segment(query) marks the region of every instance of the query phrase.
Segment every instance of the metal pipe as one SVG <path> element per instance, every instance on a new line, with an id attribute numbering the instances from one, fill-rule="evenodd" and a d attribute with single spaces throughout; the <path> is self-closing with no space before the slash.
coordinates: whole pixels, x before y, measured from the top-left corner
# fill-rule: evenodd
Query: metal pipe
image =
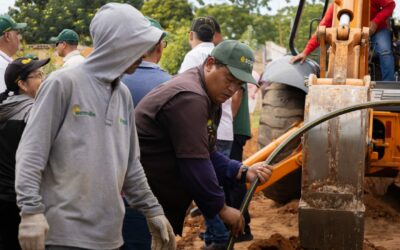
<path id="1" fill-rule="evenodd" d="M 339 22 L 339 26 L 349 26 L 350 24 L 350 15 L 346 13 L 343 13 L 340 17 Z"/>
<path id="2" fill-rule="evenodd" d="M 295 38 L 300 21 L 302 12 L 304 6 L 305 0 L 300 0 L 298 9 L 297 10 L 294 22 L 293 23 L 291 31 L 289 40 L 289 44 L 290 50 L 293 56 L 298 55 L 298 51 L 295 46 L 294 43 Z"/>
<path id="3" fill-rule="evenodd" d="M 270 164 L 282 151 L 285 147 L 287 145 L 297 139 L 303 134 L 318 125 L 326 121 L 338 116 L 354 111 L 362 109 L 377 107 L 382 106 L 400 106 L 400 101 L 378 101 L 374 102 L 370 102 L 358 104 L 343 108 L 329 113 L 313 121 L 307 123 L 302 127 L 296 131 L 291 135 L 274 150 L 265 161 L 266 164 Z M 259 184 L 259 180 L 257 177 L 252 183 L 243 200 L 240 210 L 242 214 L 247 208 L 256 189 Z M 234 238 L 231 233 L 228 241 L 227 250 L 232 250 L 234 246 Z"/>

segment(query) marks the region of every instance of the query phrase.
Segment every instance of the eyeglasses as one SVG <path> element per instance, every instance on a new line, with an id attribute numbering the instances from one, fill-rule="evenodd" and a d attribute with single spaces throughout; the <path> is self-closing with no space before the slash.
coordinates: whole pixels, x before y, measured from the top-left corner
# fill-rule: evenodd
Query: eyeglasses
<path id="1" fill-rule="evenodd" d="M 56 42 L 55 46 L 56 44 L 56 48 L 59 44 L 64 43 L 64 41 L 59 41 L 61 42 Z"/>
<path id="2" fill-rule="evenodd" d="M 163 48 L 166 48 L 168 44 L 169 43 L 165 40 L 162 40 L 162 43 L 161 41 Z"/>
<path id="3" fill-rule="evenodd" d="M 33 74 L 28 75 L 27 79 L 31 78 L 44 79 L 45 77 L 45 73 L 41 71 L 37 71 L 39 72 L 36 72 Z"/>

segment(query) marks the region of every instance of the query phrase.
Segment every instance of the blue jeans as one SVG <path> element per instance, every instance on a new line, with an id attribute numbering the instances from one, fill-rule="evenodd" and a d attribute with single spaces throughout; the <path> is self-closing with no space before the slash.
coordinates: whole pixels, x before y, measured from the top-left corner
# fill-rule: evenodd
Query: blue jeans
<path id="1" fill-rule="evenodd" d="M 229 158 L 230 156 L 232 146 L 233 142 L 234 141 L 222 140 L 217 140 L 216 143 L 216 147 L 217 151 L 221 153 L 227 157 Z"/>
<path id="2" fill-rule="evenodd" d="M 380 66 L 381 73 L 383 81 L 395 81 L 394 72 L 394 58 L 392 50 L 391 37 L 390 31 L 387 29 L 382 29 L 377 32 L 371 37 L 372 45 L 375 53 L 379 56 Z"/>
<path id="3" fill-rule="evenodd" d="M 211 243 L 222 244 L 227 244 L 229 233 L 223 222 L 217 214 L 214 218 L 205 218 L 206 227 L 206 231 L 204 235 L 204 239 L 206 246 L 210 245 Z"/>
<path id="4" fill-rule="evenodd" d="M 135 209 L 128 206 L 126 201 L 124 198 L 125 207 L 126 211 L 123 223 L 122 233 L 124 241 L 124 245 L 121 248 L 121 250 L 151 250 L 151 236 L 147 224 L 146 218 L 142 213 Z"/>

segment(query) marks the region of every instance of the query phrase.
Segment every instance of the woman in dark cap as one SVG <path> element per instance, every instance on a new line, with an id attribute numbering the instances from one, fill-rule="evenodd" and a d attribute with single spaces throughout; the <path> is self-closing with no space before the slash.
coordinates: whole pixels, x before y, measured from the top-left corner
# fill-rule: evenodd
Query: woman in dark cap
<path id="1" fill-rule="evenodd" d="M 18 226 L 20 222 L 19 210 L 16 204 L 16 195 L 14 186 L 15 180 L 15 154 L 31 108 L 37 91 L 44 77 L 41 67 L 47 64 L 50 59 L 40 60 L 35 60 L 29 57 L 23 57 L 15 60 L 8 65 L 5 72 L 6 91 L 0 94 L 0 222 L 0 249 L 20 249 L 18 241 Z M 9 94 L 13 91 L 13 95 Z"/>

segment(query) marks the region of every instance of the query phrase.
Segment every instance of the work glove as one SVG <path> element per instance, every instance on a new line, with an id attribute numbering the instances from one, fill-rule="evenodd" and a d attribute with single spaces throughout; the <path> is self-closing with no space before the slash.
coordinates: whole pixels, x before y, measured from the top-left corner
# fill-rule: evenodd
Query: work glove
<path id="1" fill-rule="evenodd" d="M 152 242 L 151 249 L 154 250 L 176 250 L 175 236 L 174 232 L 167 218 L 163 215 L 157 215 L 159 216 L 152 217 L 148 217 L 147 220 L 147 224 L 152 237 Z"/>
<path id="2" fill-rule="evenodd" d="M 45 240 L 47 233 L 49 229 L 49 226 L 45 217 L 44 214 L 25 214 L 21 216 L 21 221 L 19 227 L 19 233 L 18 237 L 22 250 L 45 250 Z"/>

